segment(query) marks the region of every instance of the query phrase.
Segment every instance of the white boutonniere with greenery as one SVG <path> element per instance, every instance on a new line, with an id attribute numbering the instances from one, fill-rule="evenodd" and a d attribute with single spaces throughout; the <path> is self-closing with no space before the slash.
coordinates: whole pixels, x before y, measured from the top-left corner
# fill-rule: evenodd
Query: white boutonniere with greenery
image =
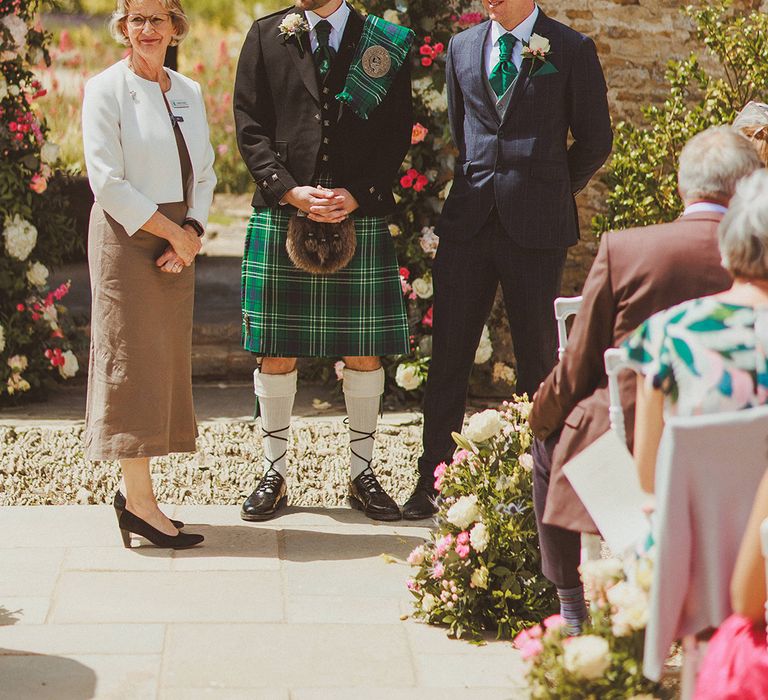
<path id="1" fill-rule="evenodd" d="M 524 59 L 528 58 L 535 61 L 539 61 L 540 65 L 536 65 L 531 72 L 531 76 L 540 74 L 555 73 L 559 71 L 547 60 L 551 53 L 550 41 L 546 38 L 534 33 L 528 42 L 523 42 L 522 57 Z"/>
<path id="2" fill-rule="evenodd" d="M 301 34 L 310 30 L 309 25 L 304 17 L 298 13 L 292 13 L 285 16 L 279 26 L 280 36 L 287 40 L 292 37 L 299 37 Z"/>

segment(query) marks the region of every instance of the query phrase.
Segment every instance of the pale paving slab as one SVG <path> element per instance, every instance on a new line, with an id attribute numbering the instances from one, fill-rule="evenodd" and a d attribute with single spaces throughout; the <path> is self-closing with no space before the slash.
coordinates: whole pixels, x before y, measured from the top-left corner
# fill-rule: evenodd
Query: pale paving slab
<path id="1" fill-rule="evenodd" d="M 57 579 L 64 554 L 63 550 L 59 549 L 45 548 L 37 551 L 32 558 L 26 550 L 3 548 L 0 551 L 0 601 L 7 596 L 50 597 Z"/>
<path id="2" fill-rule="evenodd" d="M 161 624 L 69 624 L 65 625 L 43 624 L 5 626 L 0 627 L 0 655 L 18 654 L 17 650 L 32 649 L 36 654 L 57 655 L 84 655 L 103 654 L 134 655 L 145 654 L 158 655 L 163 653 L 165 633 L 165 626 Z"/>
<path id="3" fill-rule="evenodd" d="M 201 632 L 192 625 L 169 625 L 162 682 L 165 687 L 185 687 L 198 688 L 207 686 L 269 688 L 292 686 L 343 687 L 362 685 L 380 687 L 411 686 L 414 682 L 414 672 L 404 632 L 399 625 L 377 626 L 340 624 L 322 625 L 299 624 L 287 625 L 207 625 L 204 632 L 207 643 L 203 648 L 195 639 Z"/>
<path id="4" fill-rule="evenodd" d="M 156 697 L 161 663 L 161 657 L 157 655 L 106 655 L 64 656 L 29 655 L 25 656 L 0 656 L 0 697 L 4 700 L 83 700 L 94 697 L 107 700 L 143 700 Z"/>
<path id="5" fill-rule="evenodd" d="M 4 545 L 16 547 L 57 548 L 113 546 L 120 542 L 114 510 L 111 506 L 5 506 L 0 511 L 0 530 L 4 535 Z"/>
<path id="6" fill-rule="evenodd" d="M 414 653 L 418 686 L 426 688 L 470 688 L 487 686 L 507 688 L 522 687 L 525 674 L 524 662 L 510 644 L 506 644 L 508 651 L 506 655 L 470 654 L 458 649 L 452 654 L 429 654 L 425 648 L 424 653 Z"/>
<path id="7" fill-rule="evenodd" d="M 401 616 L 404 601 L 402 597 L 379 597 L 375 599 L 361 595 L 340 596 L 334 595 L 322 595 L 312 596 L 295 595 L 286 597 L 285 608 L 286 622 L 294 624 L 307 623 L 390 625 Z"/>
<path id="8" fill-rule="evenodd" d="M 281 620 L 283 616 L 283 605 L 278 572 L 248 572 L 246 580 L 239 572 L 198 571 L 194 572 L 68 572 L 62 572 L 49 621 L 56 623 L 95 622 L 167 622 L 200 621 L 264 622 Z"/>
<path id="9" fill-rule="evenodd" d="M 525 691 L 517 689 L 473 687 L 469 689 L 455 689 L 449 688 L 429 689 L 421 687 L 417 688 L 391 688 L 385 689 L 369 687 L 363 688 L 336 688 L 332 689 L 314 688 L 303 688 L 291 690 L 291 700 L 449 700 L 527 700 L 529 694 Z"/>
<path id="10" fill-rule="evenodd" d="M 51 597 L 26 597 L 22 596 L 16 597 L 3 596 L 0 602 L 1 607 L 0 626 L 22 624 L 43 624 L 46 620 L 51 604 Z"/>
<path id="11" fill-rule="evenodd" d="M 292 700 L 293 694 L 287 689 L 245 688 L 241 689 L 225 688 L 165 688 L 160 691 L 159 700 Z"/>

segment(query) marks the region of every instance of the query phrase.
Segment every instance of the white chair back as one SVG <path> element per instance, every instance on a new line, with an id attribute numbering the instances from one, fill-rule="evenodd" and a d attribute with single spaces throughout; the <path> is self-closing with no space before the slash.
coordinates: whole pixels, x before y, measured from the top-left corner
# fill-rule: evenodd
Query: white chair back
<path id="1" fill-rule="evenodd" d="M 627 353 L 624 348 L 610 348 L 604 352 L 604 364 L 608 379 L 609 399 L 609 418 L 611 427 L 622 442 L 626 442 L 626 432 L 618 379 L 620 372 L 629 367 Z"/>
<path id="2" fill-rule="evenodd" d="M 558 331 L 558 359 L 561 359 L 567 345 L 567 327 L 566 322 L 569 317 L 576 314 L 581 306 L 583 298 L 581 295 L 574 297 L 559 297 L 555 299 L 554 304 L 555 316 L 557 321 Z"/>
<path id="3" fill-rule="evenodd" d="M 760 532 L 763 556 L 766 561 L 766 581 L 768 584 L 768 517 L 761 523 Z M 768 626 L 768 589 L 766 593 L 767 600 L 766 605 L 766 623 Z"/>
<path id="4" fill-rule="evenodd" d="M 731 612 L 729 589 L 731 575 L 757 487 L 767 467 L 766 446 L 768 439 L 768 405 L 739 411 L 686 417 L 671 417 L 667 420 L 656 463 L 654 538 L 656 546 L 655 564 L 644 656 L 644 675 L 658 681 L 673 641 L 719 625 Z"/>

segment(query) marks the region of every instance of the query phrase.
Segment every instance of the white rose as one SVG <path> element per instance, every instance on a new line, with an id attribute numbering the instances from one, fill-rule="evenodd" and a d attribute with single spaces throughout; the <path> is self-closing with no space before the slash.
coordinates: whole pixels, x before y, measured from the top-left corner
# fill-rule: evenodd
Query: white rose
<path id="1" fill-rule="evenodd" d="M 518 457 L 518 461 L 520 465 L 525 471 L 530 472 L 532 471 L 534 464 L 532 454 L 524 453 Z"/>
<path id="2" fill-rule="evenodd" d="M 590 680 L 601 678 L 610 665 L 610 651 L 608 641 L 601 637 L 594 635 L 572 637 L 564 647 L 563 664 L 567 671 L 577 676 Z"/>
<path id="3" fill-rule="evenodd" d="M 49 164 L 54 164 L 59 159 L 60 147 L 56 144 L 48 141 L 41 147 L 40 155 L 43 162 Z"/>
<path id="4" fill-rule="evenodd" d="M 402 233 L 402 231 L 398 225 L 394 224 L 389 224 L 388 229 L 391 236 L 394 237 L 400 236 Z"/>
<path id="5" fill-rule="evenodd" d="M 39 262 L 35 261 L 29 265 L 26 275 L 27 279 L 31 285 L 41 288 L 45 286 L 48 280 L 49 272 L 46 266 Z"/>
<path id="6" fill-rule="evenodd" d="M 13 373 L 20 373 L 26 370 L 28 366 L 28 360 L 26 356 L 22 355 L 14 355 L 7 360 L 7 364 Z"/>
<path id="7" fill-rule="evenodd" d="M 431 279 L 421 278 L 421 277 L 414 280 L 412 284 L 413 290 L 420 299 L 430 299 L 433 295 L 433 284 Z"/>
<path id="8" fill-rule="evenodd" d="M 428 613 L 433 610 L 436 604 L 436 600 L 434 596 L 430 593 L 426 593 L 422 598 L 421 603 L 422 610 Z"/>
<path id="9" fill-rule="evenodd" d="M 20 53 L 26 47 L 26 39 L 28 28 L 26 22 L 17 15 L 13 14 L 9 14 L 2 19 L 1 21 L 10 32 L 13 40 Z"/>
<path id="10" fill-rule="evenodd" d="M 294 34 L 301 31 L 306 31 L 307 27 L 304 19 L 301 14 L 296 13 L 292 13 L 286 16 L 285 16 L 279 26 L 280 32 L 284 34 Z"/>
<path id="11" fill-rule="evenodd" d="M 4 351 L 6 343 L 5 340 L 5 332 L 4 328 L 1 324 L 0 327 L 0 354 Z"/>
<path id="12" fill-rule="evenodd" d="M 422 230 L 419 243 L 424 253 L 433 259 L 439 245 L 439 238 L 434 231 L 434 227 L 424 227 Z"/>
<path id="13" fill-rule="evenodd" d="M 550 51 L 550 43 L 548 39 L 539 35 L 534 33 L 531 37 L 529 43 L 529 49 L 532 51 L 540 51 L 546 54 Z"/>
<path id="14" fill-rule="evenodd" d="M 492 409 L 488 409 L 471 416 L 464 434 L 468 439 L 474 442 L 484 442 L 497 434 L 503 426 L 501 417 L 498 411 Z"/>
<path id="15" fill-rule="evenodd" d="M 489 571 L 485 566 L 483 566 L 473 571 L 470 581 L 474 587 L 482 589 L 487 589 L 488 585 Z"/>
<path id="16" fill-rule="evenodd" d="M 417 368 L 413 365 L 403 363 L 398 366 L 396 373 L 396 381 L 397 385 L 406 390 L 411 391 L 419 387 L 422 383 L 423 379 Z"/>
<path id="17" fill-rule="evenodd" d="M 480 519 L 480 512 L 477 506 L 477 495 L 463 496 L 455 503 L 451 506 L 446 515 L 447 520 L 452 524 L 462 530 L 466 529 L 470 525 Z"/>
<path id="18" fill-rule="evenodd" d="M 478 521 L 472 528 L 470 532 L 470 542 L 475 551 L 481 553 L 487 548 L 489 541 L 489 533 L 484 523 Z"/>
<path id="19" fill-rule="evenodd" d="M 9 94 L 7 81 L 4 76 L 0 73 L 0 100 L 5 99 Z"/>
<path id="20" fill-rule="evenodd" d="M 58 315 L 57 310 L 54 304 L 50 304 L 45 307 L 42 314 L 43 319 L 49 323 L 52 327 L 56 325 L 58 320 Z"/>
<path id="21" fill-rule="evenodd" d="M 474 359 L 474 364 L 482 364 L 486 362 L 491 359 L 493 352 L 493 348 L 490 342 L 482 343 L 478 346 Z"/>
<path id="22" fill-rule="evenodd" d="M 63 353 L 64 364 L 59 366 L 59 374 L 65 379 L 73 378 L 77 373 L 79 369 L 79 364 L 77 358 L 71 350 L 68 350 Z"/>
<path id="23" fill-rule="evenodd" d="M 621 581 L 607 590 L 606 595 L 608 602 L 615 608 L 615 612 L 612 616 L 613 629 L 615 636 L 625 636 L 634 631 L 644 629 L 648 621 L 648 611 L 649 603 L 646 593 L 641 589 L 627 582 Z"/>
<path id="24" fill-rule="evenodd" d="M 615 558 L 584 561 L 579 568 L 582 578 L 587 586 L 594 592 L 602 591 L 624 577 L 623 562 Z"/>
<path id="25" fill-rule="evenodd" d="M 390 9 L 383 12 L 383 19 L 389 22 L 396 24 L 401 24 L 399 14 L 396 10 Z"/>
<path id="26" fill-rule="evenodd" d="M 3 233 L 5 241 L 5 247 L 8 255 L 19 260 L 25 260 L 34 248 L 37 241 L 37 230 L 32 224 L 16 214 L 12 219 L 6 221 Z"/>

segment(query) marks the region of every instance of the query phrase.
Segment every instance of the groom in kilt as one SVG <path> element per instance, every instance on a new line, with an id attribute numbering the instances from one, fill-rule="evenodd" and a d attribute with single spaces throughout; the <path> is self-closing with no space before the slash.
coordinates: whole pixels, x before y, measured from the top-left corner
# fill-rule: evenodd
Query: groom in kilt
<path id="1" fill-rule="evenodd" d="M 366 20 L 342 0 L 296 0 L 296 5 L 255 21 L 246 37 L 238 64 L 234 95 L 234 110 L 239 150 L 256 183 L 242 266 L 243 347 L 262 358 L 253 376 L 262 428 L 265 460 L 263 477 L 242 506 L 241 517 L 252 522 L 273 518 L 287 501 L 286 448 L 297 382 L 296 357 L 342 357 L 345 363 L 343 387 L 349 422 L 350 462 L 349 503 L 377 521 L 400 519 L 399 507 L 380 485 L 370 464 L 385 378 L 379 356 L 409 352 L 409 335 L 394 247 L 384 218 L 394 207 L 392 184 L 409 146 L 413 120 L 408 52 L 412 38 L 410 31 L 369 15 Z M 324 252 L 335 245 L 349 253 L 332 271 L 321 264 Z"/>

